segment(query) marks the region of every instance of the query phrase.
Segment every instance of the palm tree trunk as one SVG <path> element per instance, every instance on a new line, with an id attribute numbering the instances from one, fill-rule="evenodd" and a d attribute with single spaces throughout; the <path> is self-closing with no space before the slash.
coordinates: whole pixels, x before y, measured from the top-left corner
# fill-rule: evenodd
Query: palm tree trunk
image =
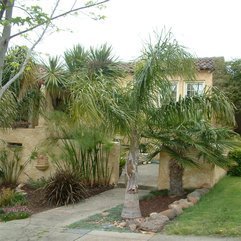
<path id="1" fill-rule="evenodd" d="M 124 204 L 122 212 L 121 217 L 127 219 L 132 219 L 141 217 L 140 207 L 139 204 L 138 187 L 137 176 L 138 174 L 137 169 L 139 157 L 139 139 L 138 137 L 137 130 L 133 130 L 131 134 L 130 141 L 130 150 L 128 155 L 128 159 L 126 165 L 126 174 L 128 179 L 126 188 Z"/>
<path id="2" fill-rule="evenodd" d="M 169 170 L 170 186 L 169 193 L 170 195 L 181 196 L 184 194 L 183 183 L 183 178 L 184 168 L 180 165 L 179 164 L 175 159 L 171 159 L 169 162 Z"/>

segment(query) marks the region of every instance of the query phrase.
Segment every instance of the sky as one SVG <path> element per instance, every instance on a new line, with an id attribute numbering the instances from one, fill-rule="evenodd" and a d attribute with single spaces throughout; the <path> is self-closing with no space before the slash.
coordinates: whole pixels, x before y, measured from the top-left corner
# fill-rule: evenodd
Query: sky
<path id="1" fill-rule="evenodd" d="M 80 44 L 87 48 L 90 46 L 99 46 L 105 43 L 112 45 L 113 53 L 122 61 L 130 61 L 140 56 L 142 48 L 154 32 L 161 32 L 162 28 L 171 29 L 173 34 L 180 44 L 184 45 L 191 53 L 198 57 L 203 57 L 224 56 L 226 60 L 241 58 L 241 39 L 240 18 L 241 0 L 136 0 L 111 0 L 106 5 L 105 9 L 101 10 L 101 14 L 106 16 L 106 20 L 95 21 L 86 16 L 87 12 L 81 13 L 77 16 L 69 16 L 57 21 L 57 25 L 64 30 L 53 33 L 48 33 L 42 42 L 37 46 L 36 51 L 40 52 L 43 56 L 50 55 L 61 55 L 66 49 L 70 49 L 74 44 Z M 46 0 L 41 0 L 44 8 L 48 6 Z M 62 0 L 64 9 L 67 0 Z"/>

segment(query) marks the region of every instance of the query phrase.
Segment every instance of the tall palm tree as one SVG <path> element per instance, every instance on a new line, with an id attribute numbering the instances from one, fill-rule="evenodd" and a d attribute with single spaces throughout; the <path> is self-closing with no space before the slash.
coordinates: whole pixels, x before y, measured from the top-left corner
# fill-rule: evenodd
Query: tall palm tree
<path id="1" fill-rule="evenodd" d="M 138 60 L 136 67 L 130 96 L 131 103 L 129 105 L 132 109 L 134 116 L 130 129 L 129 135 L 130 137 L 130 149 L 126 166 L 126 174 L 128 179 L 123 210 L 121 216 L 124 218 L 136 218 L 141 216 L 139 205 L 138 192 L 138 184 L 137 179 L 138 173 L 137 168 L 139 156 L 139 141 L 146 122 L 147 114 L 149 110 L 157 106 L 157 97 L 160 97 L 161 104 L 170 100 L 171 96 L 171 89 L 169 79 L 178 76 L 190 79 L 195 79 L 195 66 L 192 56 L 175 40 L 170 32 L 166 33 L 162 32 L 161 35 L 157 36 L 154 43 L 150 42 L 143 51 L 142 55 Z"/>
<path id="2" fill-rule="evenodd" d="M 48 61 L 42 63 L 42 67 L 38 77 L 39 80 L 44 81 L 44 86 L 45 86 L 47 102 L 48 110 L 61 109 L 61 104 L 63 104 L 66 94 L 66 89 L 65 84 L 67 80 L 67 74 L 63 61 L 57 56 L 53 57 L 49 57 Z"/>
<path id="3" fill-rule="evenodd" d="M 123 76 L 123 71 L 121 66 L 111 52 L 112 48 L 105 43 L 98 48 L 91 47 L 89 50 L 85 50 L 82 46 L 78 45 L 64 52 L 63 60 L 59 57 L 50 57 L 47 63 L 43 63 L 44 70 L 39 77 L 39 78 L 44 80 L 45 86 L 48 93 L 49 94 L 53 104 L 52 110 L 59 110 L 58 106 L 66 100 L 71 101 L 69 98 L 71 95 L 70 90 L 75 92 L 76 88 L 79 88 L 78 98 L 84 89 L 93 90 L 95 84 L 98 85 L 107 84 L 107 83 L 116 85 L 118 83 L 111 83 L 112 81 L 117 79 L 121 76 Z M 101 86 L 97 87 L 101 89 Z"/>
<path id="4" fill-rule="evenodd" d="M 223 167 L 228 166 L 228 160 L 223 153 L 241 144 L 236 135 L 228 126 L 234 125 L 234 118 L 233 107 L 223 95 L 214 90 L 209 89 L 204 95 L 184 98 L 180 98 L 178 102 L 171 101 L 159 108 L 154 108 L 149 111 L 147 125 L 148 127 L 145 131 L 145 137 L 150 138 L 155 149 L 154 155 L 162 151 L 170 154 L 169 169 L 170 187 L 169 191 L 171 195 L 175 195 L 180 196 L 184 194 L 182 179 L 183 178 L 184 168 L 186 165 L 195 166 L 201 166 L 203 162 L 208 162 Z"/>

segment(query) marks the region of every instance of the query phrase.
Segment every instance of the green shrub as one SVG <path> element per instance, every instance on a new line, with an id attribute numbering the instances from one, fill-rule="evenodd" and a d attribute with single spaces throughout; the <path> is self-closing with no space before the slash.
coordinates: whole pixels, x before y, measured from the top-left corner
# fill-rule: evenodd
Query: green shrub
<path id="1" fill-rule="evenodd" d="M 79 174 L 77 174 L 68 170 L 61 170 L 59 169 L 48 181 L 48 182 L 44 188 L 44 197 L 45 199 L 49 204 L 58 206 L 63 205 L 72 204 L 78 202 L 83 199 L 87 197 L 88 197 L 88 193 L 80 178 Z"/>
<path id="2" fill-rule="evenodd" d="M 46 143 L 48 155 L 50 156 L 56 168 L 60 168 L 76 172 L 78 171 L 82 178 L 82 181 L 88 186 L 96 186 L 100 185 L 107 186 L 109 185 L 111 174 L 114 168 L 110 168 L 109 161 L 109 157 L 111 149 L 113 145 L 105 135 L 99 129 L 91 128 L 91 129 L 85 126 L 73 126 L 69 129 L 65 127 L 65 125 L 60 126 L 61 120 L 56 123 L 54 119 L 53 123 L 49 123 L 53 125 L 51 129 L 56 130 L 56 133 L 49 138 Z M 57 149 L 54 150 L 51 146 L 55 145 Z M 69 121 L 66 119 L 67 123 Z"/>
<path id="3" fill-rule="evenodd" d="M 4 207 L 18 205 L 25 205 L 27 202 L 26 197 L 20 193 L 15 192 L 13 189 L 7 188 L 2 190 L 0 194 L 0 207 Z"/>
<path id="4" fill-rule="evenodd" d="M 142 143 L 140 144 L 139 145 L 140 153 L 147 153 L 147 148 L 148 144 L 146 143 Z"/>
<path id="5" fill-rule="evenodd" d="M 21 161 L 20 157 L 21 155 L 22 147 L 7 147 L 7 143 L 1 140 L 0 145 L 0 175 L 1 183 L 6 184 L 11 184 L 15 185 L 17 182 L 19 177 L 24 170 L 27 164 L 35 157 L 36 153 L 34 151 L 31 155 L 29 159 L 22 163 L 20 163 Z"/>
<path id="6" fill-rule="evenodd" d="M 0 207 L 4 207 L 9 206 L 12 204 L 12 201 L 14 197 L 15 193 L 15 191 L 9 188 L 6 188 L 2 189 L 2 190 L 0 194 Z"/>
<path id="7" fill-rule="evenodd" d="M 5 222 L 13 220 L 22 219 L 28 218 L 31 214 L 27 212 L 8 212 L 10 213 L 5 213 L 0 215 L 0 219 Z"/>
<path id="8" fill-rule="evenodd" d="M 12 200 L 12 205 L 25 205 L 27 204 L 27 200 L 25 195 L 24 195 L 20 193 L 16 192 L 15 191 L 14 196 Z"/>
<path id="9" fill-rule="evenodd" d="M 27 184 L 30 188 L 37 189 L 42 188 L 47 184 L 47 180 L 43 177 L 42 177 L 39 179 L 35 180 L 31 178 L 28 180 Z"/>
<path id="10" fill-rule="evenodd" d="M 236 149 L 238 150 L 235 150 L 231 152 L 230 152 L 228 156 L 231 163 L 232 163 L 229 168 L 228 173 L 228 175 L 233 176 L 241 176 L 241 149 Z"/>
<path id="11" fill-rule="evenodd" d="M 121 176 L 121 175 L 126 163 L 126 160 L 122 155 L 119 161 L 119 176 Z"/>

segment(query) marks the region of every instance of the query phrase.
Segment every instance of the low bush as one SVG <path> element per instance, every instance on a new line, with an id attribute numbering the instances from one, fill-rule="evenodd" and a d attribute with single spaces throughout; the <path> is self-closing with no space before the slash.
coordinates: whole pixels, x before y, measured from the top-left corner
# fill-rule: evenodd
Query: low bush
<path id="1" fill-rule="evenodd" d="M 63 205 L 72 204 L 78 202 L 83 199 L 89 196 L 87 191 L 81 180 L 80 176 L 77 174 L 69 170 L 64 170 L 59 169 L 55 174 L 55 175 L 50 178 L 44 188 L 44 195 L 45 201 L 52 205 L 60 206 Z"/>
<path id="2" fill-rule="evenodd" d="M 0 194 L 0 207 L 10 206 L 12 203 L 13 197 L 14 199 L 15 191 L 9 188 L 6 188 L 2 189 L 2 190 Z"/>
<path id="3" fill-rule="evenodd" d="M 119 161 L 119 176 L 121 176 L 121 175 L 126 163 L 126 160 L 122 155 Z"/>
<path id="4" fill-rule="evenodd" d="M 28 217 L 33 213 L 27 208 L 29 207 L 23 206 L 16 206 L 14 207 L 9 207 L 1 209 L 0 216 L 0 220 L 5 221 L 5 222 L 8 221 L 19 219 L 29 218 Z"/>
<path id="5" fill-rule="evenodd" d="M 9 184 L 16 185 L 19 178 L 19 177 L 24 170 L 28 163 L 35 158 L 36 158 L 36 154 L 37 155 L 35 151 L 32 152 L 30 158 L 25 161 L 21 164 L 21 155 L 22 147 L 10 147 L 12 148 L 7 147 L 7 143 L 0 141 L 0 179 L 2 184 L 9 185 Z"/>
<path id="6" fill-rule="evenodd" d="M 228 171 L 228 175 L 233 176 L 237 176 L 241 177 L 241 149 L 236 149 L 238 150 L 235 150 L 231 152 L 230 152 L 228 156 L 230 161 L 232 164 L 232 166 L 231 164 Z"/>
<path id="7" fill-rule="evenodd" d="M 27 202 L 27 200 L 25 196 L 20 193 L 15 192 L 13 189 L 7 188 L 3 188 L 0 194 L 0 207 L 4 207 L 18 205 L 25 205 Z"/>
<path id="8" fill-rule="evenodd" d="M 13 220 L 22 219 L 28 218 L 31 214 L 27 212 L 10 212 L 8 213 L 0 214 L 0 220 L 4 221 L 5 222 Z"/>
<path id="9" fill-rule="evenodd" d="M 40 177 L 42 178 L 35 180 L 31 178 L 29 179 L 27 183 L 30 188 L 35 189 L 43 188 L 47 183 L 47 181 L 44 177 Z"/>

